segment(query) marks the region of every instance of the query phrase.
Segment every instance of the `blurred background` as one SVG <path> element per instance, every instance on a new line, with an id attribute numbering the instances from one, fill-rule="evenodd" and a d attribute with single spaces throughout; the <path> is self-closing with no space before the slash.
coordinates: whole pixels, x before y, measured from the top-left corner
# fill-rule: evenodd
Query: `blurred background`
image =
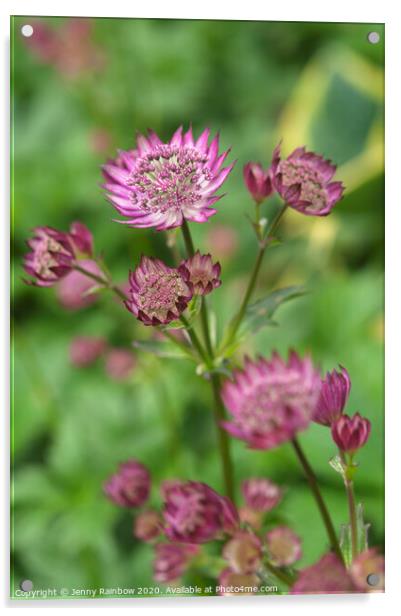
<path id="1" fill-rule="evenodd" d="M 177 477 L 205 481 L 218 490 L 222 489 L 208 386 L 187 362 L 132 351 L 132 341 L 147 339 L 153 334 L 105 293 L 83 306 L 74 304 L 57 289 L 39 289 L 24 285 L 21 262 L 32 227 L 45 224 L 67 230 L 72 220 L 84 221 L 94 233 L 96 250 L 103 255 L 116 281 L 123 283 L 143 252 L 171 260 L 163 234 L 127 228 L 112 221 L 116 214 L 102 195 L 100 165 L 118 149 L 134 148 L 135 132 L 151 127 L 166 141 L 178 125 L 192 123 L 196 135 L 206 126 L 221 133 L 222 146 L 231 146 L 237 165 L 223 188 L 226 195 L 208 224 L 190 226 L 198 246 L 221 261 L 223 284 L 210 298 L 219 326 L 238 304 L 256 253 L 255 237 L 246 217 L 253 207 L 242 181 L 242 165 L 251 159 L 269 165 L 272 149 L 281 138 L 285 154 L 303 143 L 339 164 L 337 177 L 346 183 L 346 195 L 328 218 L 316 219 L 289 211 L 279 231 L 284 242 L 267 253 L 255 299 L 271 288 L 306 283 L 309 293 L 282 306 L 276 315 L 278 326 L 263 329 L 244 348 L 249 354 L 309 350 L 324 371 L 344 364 L 353 378 L 348 413 L 359 411 L 373 421 L 370 442 L 360 454 L 356 485 L 357 500 L 364 502 L 366 519 L 371 523 L 369 544 L 383 547 L 383 264 L 384 192 L 383 163 L 383 27 L 376 24 L 348 24 L 44 18 L 19 17 L 12 20 L 13 377 L 12 594 L 23 579 L 32 579 L 35 588 L 152 585 L 152 548 L 132 538 L 132 514 L 113 505 L 102 495 L 102 484 L 120 462 L 133 456 L 149 466 L 153 479 L 152 504 L 159 505 L 158 484 L 164 479 Z M 303 566 L 314 562 L 326 549 L 325 534 L 303 476 L 288 445 L 266 453 L 247 450 L 243 442 L 233 442 L 238 492 L 241 479 L 265 475 L 285 488 L 286 496 L 267 524 L 286 523 L 303 537 Z M 328 429 L 313 424 L 300 438 L 317 473 L 337 526 L 348 520 L 342 481 L 327 462 L 335 453 Z M 79 336 L 104 337 L 109 348 L 131 353 L 117 364 L 107 355 L 92 363 L 79 360 L 69 346 Z M 374 29 L 382 38 L 376 46 L 368 43 L 367 34 Z M 35 29 L 31 38 L 23 38 L 20 27 L 28 23 Z"/>

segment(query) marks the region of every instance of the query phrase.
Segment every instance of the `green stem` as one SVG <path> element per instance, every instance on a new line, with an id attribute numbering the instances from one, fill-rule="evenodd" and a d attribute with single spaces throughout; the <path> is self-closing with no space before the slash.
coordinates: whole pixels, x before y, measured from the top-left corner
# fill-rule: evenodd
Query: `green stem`
<path id="1" fill-rule="evenodd" d="M 180 319 L 184 326 L 189 336 L 194 347 L 197 351 L 200 357 L 205 363 L 209 367 L 210 360 L 203 347 L 195 331 L 192 326 L 183 314 L 182 316 L 181 314 Z"/>
<path id="2" fill-rule="evenodd" d="M 263 563 L 266 569 L 270 571 L 273 575 L 290 587 L 294 584 L 296 578 L 274 566 L 270 561 L 264 559 Z"/>
<path id="3" fill-rule="evenodd" d="M 187 222 L 184 217 L 183 223 L 181 227 L 185 244 L 187 253 L 189 257 L 192 257 L 195 253 L 194 245 L 192 239 L 188 223 Z"/>
<path id="4" fill-rule="evenodd" d="M 207 308 L 206 298 L 203 296 L 201 299 L 201 308 L 200 313 L 202 330 L 204 338 L 206 349 L 208 354 L 211 359 L 213 359 L 213 351 L 210 334 L 209 327 L 208 309 Z"/>
<path id="5" fill-rule="evenodd" d="M 115 293 L 118 297 L 124 301 L 128 300 L 128 298 L 122 290 L 117 286 L 111 283 L 109 279 L 102 277 L 92 273 L 87 270 L 76 264 L 75 263 L 74 269 L 79 272 L 90 278 L 109 289 Z"/>
<path id="6" fill-rule="evenodd" d="M 351 534 L 351 540 L 352 560 L 354 560 L 358 554 L 358 536 L 357 527 L 356 508 L 354 490 L 354 484 L 352 478 L 346 475 L 349 470 L 347 462 L 344 454 L 341 450 L 339 454 L 342 461 L 345 467 L 344 481 L 348 504 L 349 515 Z M 352 466 L 352 458 L 350 463 Z"/>
<path id="7" fill-rule="evenodd" d="M 276 229 L 282 217 L 288 206 L 285 203 L 280 209 L 275 217 L 269 230 L 266 239 L 261 239 L 259 242 L 259 249 L 256 261 L 243 299 L 239 310 L 233 321 L 228 338 L 224 346 L 229 346 L 233 340 L 244 317 L 251 297 L 253 293 L 259 273 L 266 250 L 272 239 L 272 236 Z"/>
<path id="8" fill-rule="evenodd" d="M 215 372 L 211 376 L 211 382 L 214 400 L 214 415 L 218 441 L 226 495 L 230 498 L 233 503 L 235 502 L 234 488 L 233 465 L 231 456 L 230 443 L 229 437 L 226 431 L 222 427 L 221 423 L 225 418 L 225 409 L 221 399 L 220 391 L 221 387 L 220 378 Z"/>
<path id="9" fill-rule="evenodd" d="M 322 518 L 329 540 L 332 549 L 337 555 L 343 562 L 343 557 L 335 530 L 329 512 L 321 494 L 315 474 L 307 459 L 303 450 L 298 440 L 294 437 L 291 442 L 300 463 L 303 468 Z"/>

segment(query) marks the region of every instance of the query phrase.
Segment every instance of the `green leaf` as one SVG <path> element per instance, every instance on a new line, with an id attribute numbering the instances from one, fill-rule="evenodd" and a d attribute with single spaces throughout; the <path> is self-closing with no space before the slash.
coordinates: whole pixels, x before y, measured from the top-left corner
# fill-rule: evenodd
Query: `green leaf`
<path id="1" fill-rule="evenodd" d="M 370 525 L 369 523 L 365 523 L 364 518 L 364 511 L 363 504 L 359 503 L 356 508 L 357 539 L 357 544 L 358 554 L 368 549 L 368 532 Z M 341 526 L 340 537 L 340 545 L 344 558 L 347 568 L 352 562 L 352 549 L 351 528 L 350 524 L 344 524 Z"/>
<path id="2" fill-rule="evenodd" d="M 274 291 L 263 298 L 248 306 L 244 319 L 239 332 L 240 337 L 249 332 L 254 333 L 258 332 L 261 328 L 268 326 L 276 326 L 277 324 L 272 318 L 274 314 L 280 305 L 290 300 L 304 295 L 306 292 L 302 286 L 290 286 Z"/>

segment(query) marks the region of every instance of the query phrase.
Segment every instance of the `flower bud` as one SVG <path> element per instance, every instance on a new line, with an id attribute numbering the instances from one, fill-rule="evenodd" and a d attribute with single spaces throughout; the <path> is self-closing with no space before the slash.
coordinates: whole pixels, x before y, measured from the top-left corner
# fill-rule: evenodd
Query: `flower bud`
<path id="1" fill-rule="evenodd" d="M 111 379 L 118 381 L 122 381 L 128 379 L 131 375 L 136 365 L 135 357 L 132 352 L 125 349 L 113 348 L 108 350 L 106 357 L 106 362 L 105 366 L 106 372 Z"/>
<path id="2" fill-rule="evenodd" d="M 343 412 L 348 399 L 351 387 L 351 381 L 348 373 L 345 368 L 341 367 L 341 373 L 334 370 L 330 373 L 328 372 L 325 379 L 322 379 L 320 394 L 315 413 L 313 418 L 316 423 L 327 426 L 331 426 L 335 420 L 339 418 Z"/>
<path id="3" fill-rule="evenodd" d="M 268 479 L 260 478 L 250 478 L 242 483 L 242 492 L 247 506 L 252 509 L 259 512 L 267 512 L 274 508 L 280 501 L 282 497 L 282 492 L 279 487 Z"/>
<path id="4" fill-rule="evenodd" d="M 270 196 L 275 191 L 272 185 L 272 181 L 270 168 L 265 171 L 259 163 L 250 162 L 245 165 L 243 171 L 244 181 L 247 188 L 252 197 L 257 203 L 261 203 L 266 198 Z"/>
<path id="5" fill-rule="evenodd" d="M 139 513 L 134 522 L 134 528 L 133 533 L 136 538 L 146 542 L 149 542 L 156 538 L 160 534 L 161 530 L 161 520 L 159 515 L 156 511 L 152 510 L 148 510 L 141 513 Z"/>
<path id="6" fill-rule="evenodd" d="M 301 541 L 298 535 L 293 532 L 290 528 L 284 526 L 280 526 L 273 529 L 266 534 L 266 543 L 269 555 L 269 558 L 272 564 L 279 567 L 292 565 L 301 558 L 302 554 L 301 545 Z"/>
<path id="7" fill-rule="evenodd" d="M 356 413 L 352 418 L 347 415 L 341 415 L 333 424 L 331 429 L 332 437 L 334 441 L 342 452 L 352 454 L 357 450 L 364 446 L 368 439 L 370 433 L 371 425 L 369 420 Z"/>
<path id="8" fill-rule="evenodd" d="M 32 251 L 25 256 L 24 261 L 24 270 L 35 279 L 27 283 L 39 286 L 52 286 L 71 271 L 74 259 L 74 250 L 69 235 L 59 231 L 50 227 L 38 227 L 34 229 L 34 236 L 26 242 Z"/>
<path id="9" fill-rule="evenodd" d="M 179 268 L 179 270 L 183 275 L 187 283 L 194 295 L 206 295 L 212 292 L 213 290 L 221 285 L 220 275 L 221 271 L 221 267 L 219 263 L 213 263 L 212 258 L 210 254 L 202 255 L 197 251 L 194 256 L 182 262 Z"/>
<path id="10" fill-rule="evenodd" d="M 333 552 L 325 555 L 316 563 L 300 571 L 296 581 L 291 590 L 291 594 L 302 594 L 307 593 L 311 594 L 324 593 L 345 593 L 355 590 L 351 577 L 338 557 Z"/>
<path id="11" fill-rule="evenodd" d="M 118 472 L 109 478 L 104 485 L 104 491 L 107 497 L 116 504 L 125 507 L 139 507 L 147 501 L 150 489 L 150 473 L 144 465 L 135 460 L 130 460 L 119 465 Z"/>
<path id="12" fill-rule="evenodd" d="M 72 270 L 59 282 L 56 291 L 59 302 L 65 309 L 72 310 L 78 310 L 88 306 L 97 300 L 97 295 L 87 293 L 97 284 L 93 279 L 78 271 Z M 79 260 L 79 265 L 89 272 L 98 276 L 102 276 L 102 273 L 98 265 L 92 260 L 84 260 Z"/>
<path id="13" fill-rule="evenodd" d="M 228 563 L 232 571 L 236 573 L 252 573 L 257 571 L 260 565 L 262 556 L 261 547 L 261 543 L 258 537 L 251 533 L 244 531 L 239 531 L 226 543 L 223 549 L 223 557 Z"/>
<path id="14" fill-rule="evenodd" d="M 153 564 L 154 577 L 155 581 L 162 583 L 177 581 L 183 574 L 187 568 L 192 558 L 197 555 L 199 551 L 199 547 L 194 545 L 189 545 L 174 543 L 159 543 L 155 548 L 155 558 Z"/>
<path id="15" fill-rule="evenodd" d="M 77 367 L 82 367 L 87 366 L 95 362 L 97 358 L 101 356 L 106 347 L 106 341 L 102 338 L 83 336 L 74 338 L 70 346 L 70 362 Z"/>

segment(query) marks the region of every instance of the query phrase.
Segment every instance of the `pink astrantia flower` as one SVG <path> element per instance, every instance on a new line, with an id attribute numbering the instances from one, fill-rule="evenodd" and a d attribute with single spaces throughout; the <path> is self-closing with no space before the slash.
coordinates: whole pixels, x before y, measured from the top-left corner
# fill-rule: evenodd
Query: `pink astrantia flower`
<path id="1" fill-rule="evenodd" d="M 187 283 L 194 295 L 206 295 L 221 285 L 220 275 L 221 271 L 221 267 L 219 263 L 213 263 L 212 258 L 210 254 L 202 255 L 197 251 L 194 256 L 182 262 L 179 268 L 179 270 L 187 281 Z"/>
<path id="2" fill-rule="evenodd" d="M 181 272 L 177 269 L 168 267 L 160 260 L 143 256 L 135 271 L 130 273 L 129 282 L 130 282 L 129 299 L 126 303 L 127 308 L 140 320 L 146 325 L 155 325 L 166 324 L 178 318 L 183 313 L 192 297 L 192 292 L 185 277 L 185 273 Z"/>
<path id="3" fill-rule="evenodd" d="M 148 510 L 138 514 L 134 522 L 133 534 L 136 538 L 146 542 L 150 542 L 160 535 L 162 528 L 162 523 L 158 512 L 154 510 Z"/>
<path id="4" fill-rule="evenodd" d="M 267 512 L 274 508 L 280 501 L 282 497 L 282 491 L 278 486 L 269 480 L 264 478 L 251 478 L 242 482 L 242 492 L 247 506 L 256 511 L 261 512 Z"/>
<path id="5" fill-rule="evenodd" d="M 233 505 L 229 499 L 220 495 L 207 485 L 203 483 L 192 481 L 186 482 L 172 482 L 168 484 L 164 483 L 163 488 L 165 503 L 163 515 L 166 524 L 165 531 L 168 538 L 173 541 L 178 541 L 186 543 L 203 543 L 211 540 L 225 532 L 232 532 L 238 524 L 238 515 Z"/>
<path id="6" fill-rule="evenodd" d="M 266 543 L 269 555 L 269 559 L 273 565 L 280 567 L 293 565 L 293 564 L 302 557 L 301 541 L 298 535 L 289 528 L 285 526 L 279 526 L 274 528 L 266 534 Z"/>
<path id="7" fill-rule="evenodd" d="M 80 252 L 84 256 L 93 256 L 93 236 L 89 229 L 83 224 L 80 222 L 76 221 L 71 224 L 69 234 L 71 240 L 74 247 L 74 251 L 77 256 Z"/>
<path id="8" fill-rule="evenodd" d="M 26 281 L 30 284 L 38 286 L 52 286 L 71 271 L 75 257 L 74 250 L 69 234 L 62 232 L 50 227 L 38 227 L 34 229 L 34 236 L 26 242 L 32 252 L 28 253 L 24 259 L 24 268 L 26 272 L 34 278 L 34 281 Z"/>
<path id="9" fill-rule="evenodd" d="M 83 367 L 92 364 L 96 359 L 102 355 L 106 347 L 106 342 L 103 338 L 84 336 L 81 336 L 74 338 L 70 346 L 70 360 L 72 364 L 78 367 Z"/>
<path id="10" fill-rule="evenodd" d="M 384 578 L 385 566 L 384 557 L 378 553 L 377 548 L 371 548 L 360 553 L 353 561 L 350 567 L 350 575 L 355 585 L 359 590 L 367 592 L 368 591 L 372 592 L 377 591 L 382 592 L 384 589 Z M 377 576 L 374 580 L 375 584 L 368 584 L 369 576 Z"/>
<path id="11" fill-rule="evenodd" d="M 129 378 L 133 372 L 136 365 L 136 361 L 135 357 L 131 351 L 125 349 L 115 348 L 110 348 L 106 354 L 105 367 L 106 372 L 111 379 L 118 381 L 123 381 Z"/>
<path id="12" fill-rule="evenodd" d="M 139 507 L 147 501 L 150 489 L 150 473 L 144 465 L 135 460 L 130 460 L 119 465 L 118 472 L 109 478 L 104 485 L 104 491 L 107 497 L 116 504 L 125 507 Z"/>
<path id="13" fill-rule="evenodd" d="M 331 430 L 332 438 L 342 452 L 352 454 L 357 450 L 364 446 L 368 439 L 370 433 L 371 425 L 370 421 L 366 418 L 362 417 L 358 412 L 352 418 L 347 415 L 342 415 L 333 423 Z"/>
<path id="14" fill-rule="evenodd" d="M 335 420 L 340 417 L 344 409 L 348 399 L 351 387 L 351 381 L 348 373 L 346 369 L 340 366 L 341 372 L 334 370 L 330 373 L 328 372 L 325 379 L 322 379 L 322 385 L 318 402 L 315 413 L 313 418 L 315 422 L 327 426 L 331 426 Z"/>
<path id="15" fill-rule="evenodd" d="M 331 593 L 352 592 L 355 588 L 350 576 L 339 558 L 334 553 L 329 553 L 322 557 L 318 562 L 311 566 L 300 571 L 299 575 L 291 590 L 291 594 L 300 594 L 307 593 L 311 594 L 326 593 Z"/>
<path id="16" fill-rule="evenodd" d="M 155 546 L 155 558 L 153 564 L 154 577 L 155 581 L 162 583 L 177 581 L 185 572 L 191 561 L 199 552 L 199 546 L 174 543 L 160 543 Z"/>
<path id="17" fill-rule="evenodd" d="M 228 562 L 230 569 L 236 573 L 252 573 L 257 571 L 261 563 L 262 555 L 262 548 L 260 539 L 252 533 L 244 531 L 238 531 L 224 546 L 222 554 L 223 558 Z"/>
<path id="18" fill-rule="evenodd" d="M 97 294 L 88 292 L 97 284 L 93 279 L 78 271 L 72 270 L 63 278 L 62 278 L 57 286 L 56 293 L 59 301 L 63 308 L 70 310 L 79 310 L 92 304 L 97 298 Z M 102 272 L 95 261 L 88 259 L 83 259 L 79 261 L 79 266 L 93 274 L 102 277 Z"/>
<path id="19" fill-rule="evenodd" d="M 217 136 L 208 144 L 210 129 L 206 128 L 195 142 L 191 128 L 184 134 L 181 127 L 176 130 L 169 143 L 163 143 L 154 131 L 149 131 L 148 136 L 138 135 L 136 145 L 135 156 L 129 156 L 121 165 L 121 161 L 109 162 L 103 167 L 108 197 L 118 212 L 127 219 L 124 223 L 132 227 L 145 228 L 151 227 L 162 230 L 180 227 L 184 220 L 204 222 L 217 211 L 212 206 L 221 197 L 214 195 L 225 181 L 233 166 L 221 167 L 229 151 L 219 154 L 219 137 Z"/>
<path id="20" fill-rule="evenodd" d="M 224 596 L 248 595 L 257 593 L 259 587 L 261 582 L 260 578 L 255 573 L 245 574 L 236 572 L 228 567 L 222 571 L 219 577 L 217 589 L 218 594 Z"/>
<path id="21" fill-rule="evenodd" d="M 317 216 L 324 216 L 329 214 L 336 203 L 342 198 L 344 189 L 342 183 L 337 181 L 333 182 L 331 180 L 335 173 L 337 167 L 328 160 L 312 152 L 307 152 L 305 147 L 299 147 L 286 159 L 280 159 L 280 144 L 274 149 L 272 164 L 273 183 L 275 188 L 287 205 L 306 215 Z"/>
<path id="22" fill-rule="evenodd" d="M 271 169 L 264 170 L 260 163 L 249 162 L 245 165 L 243 171 L 244 181 L 247 188 L 253 199 L 258 203 L 260 203 L 274 192 L 274 188 L 272 182 L 272 178 Z"/>
<path id="23" fill-rule="evenodd" d="M 320 378 L 309 357 L 302 359 L 292 350 L 286 363 L 276 352 L 269 361 L 263 358 L 253 361 L 246 359 L 244 369 L 234 372 L 234 382 L 226 381 L 222 390 L 223 401 L 233 417 L 233 421 L 222 424 L 229 433 L 238 438 L 247 442 L 251 449 L 270 449 L 294 437 L 297 432 L 306 428 L 309 424 L 316 406 L 320 388 Z"/>

